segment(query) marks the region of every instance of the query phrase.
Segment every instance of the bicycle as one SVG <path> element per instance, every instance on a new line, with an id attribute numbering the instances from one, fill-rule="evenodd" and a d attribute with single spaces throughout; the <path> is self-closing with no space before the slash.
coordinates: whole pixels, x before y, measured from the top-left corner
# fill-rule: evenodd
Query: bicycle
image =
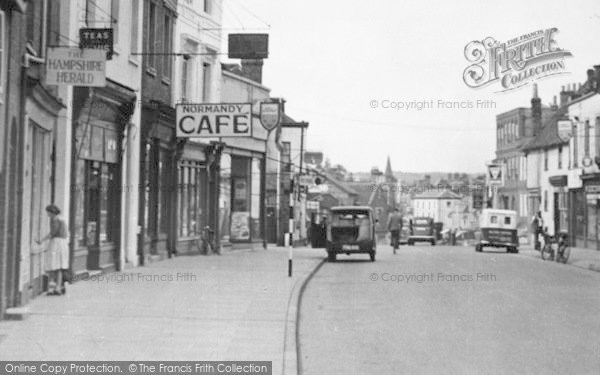
<path id="1" fill-rule="evenodd" d="M 568 242 L 568 234 L 563 232 L 558 235 L 558 239 L 554 236 L 549 235 L 547 232 L 543 232 L 544 241 L 544 245 L 541 250 L 541 256 L 543 260 L 549 260 L 567 264 L 570 253 L 570 248 Z"/>
<path id="2" fill-rule="evenodd" d="M 205 226 L 202 231 L 201 236 L 199 240 L 198 246 L 201 254 L 204 255 L 214 254 L 221 255 L 220 251 L 218 249 L 215 245 L 214 240 L 214 230 L 211 229 L 210 226 Z"/>

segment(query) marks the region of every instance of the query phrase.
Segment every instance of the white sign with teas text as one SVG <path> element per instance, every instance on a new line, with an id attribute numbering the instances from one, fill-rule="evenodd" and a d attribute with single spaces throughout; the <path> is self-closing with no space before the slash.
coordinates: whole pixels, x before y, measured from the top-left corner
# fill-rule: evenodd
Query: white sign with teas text
<path id="1" fill-rule="evenodd" d="M 238 137 L 252 137 L 252 105 L 249 103 L 233 103 L 193 104 L 183 103 L 176 106 L 176 118 L 177 126 L 176 133 L 177 137 L 186 138 Z"/>
<path id="2" fill-rule="evenodd" d="M 106 53 L 104 50 L 92 49 L 82 49 L 75 47 L 48 47 L 46 58 L 46 84 L 51 85 L 79 86 L 90 87 L 102 87 L 106 85 Z"/>

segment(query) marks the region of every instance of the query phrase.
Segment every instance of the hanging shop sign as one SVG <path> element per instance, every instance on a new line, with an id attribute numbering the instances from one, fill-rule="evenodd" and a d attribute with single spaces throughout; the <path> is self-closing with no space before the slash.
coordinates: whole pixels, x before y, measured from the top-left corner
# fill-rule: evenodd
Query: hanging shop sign
<path id="1" fill-rule="evenodd" d="M 46 84 L 51 85 L 71 86 L 102 87 L 106 85 L 106 54 L 104 50 L 92 49 L 82 49 L 75 47 L 47 47 L 46 63 Z"/>
<path id="2" fill-rule="evenodd" d="M 81 28 L 79 31 L 79 47 L 83 49 L 83 48 L 92 49 L 97 49 L 102 50 L 106 52 L 106 60 L 111 60 L 114 52 L 113 45 L 113 28 Z"/>
<path id="3" fill-rule="evenodd" d="M 573 128 L 573 123 L 569 120 L 561 120 L 557 122 L 558 137 L 564 142 L 568 142 L 572 136 Z"/>
<path id="4" fill-rule="evenodd" d="M 228 57 L 234 59 L 261 59 L 268 58 L 268 34 L 261 34 L 246 33 L 242 34 L 228 34 Z"/>
<path id="5" fill-rule="evenodd" d="M 503 170 L 504 168 L 502 164 L 488 164 L 487 179 L 488 185 L 504 186 L 504 175 Z"/>
<path id="6" fill-rule="evenodd" d="M 271 102 L 260 102 L 260 121 L 264 128 L 269 132 L 276 128 L 279 125 L 281 116 L 280 109 L 280 104 Z"/>
<path id="7" fill-rule="evenodd" d="M 176 105 L 176 118 L 177 126 L 176 133 L 177 137 L 186 138 L 240 137 L 252 137 L 252 104 L 246 103 L 195 104 L 182 103 Z"/>

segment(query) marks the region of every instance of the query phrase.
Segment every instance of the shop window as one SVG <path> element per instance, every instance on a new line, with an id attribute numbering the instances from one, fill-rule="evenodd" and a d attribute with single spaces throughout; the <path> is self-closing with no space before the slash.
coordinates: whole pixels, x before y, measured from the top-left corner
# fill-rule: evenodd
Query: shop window
<path id="1" fill-rule="evenodd" d="M 250 226 L 251 184 L 251 159 L 247 157 L 232 156 L 232 199 L 231 222 L 230 235 L 232 241 L 246 241 L 250 240 Z"/>
<path id="2" fill-rule="evenodd" d="M 220 174 L 219 205 L 219 228 L 222 241 L 229 241 L 230 237 L 230 228 L 231 204 L 232 200 L 231 189 L 232 182 L 231 177 L 231 155 L 227 154 L 223 154 L 221 157 Z"/>
<path id="3" fill-rule="evenodd" d="M 250 218 L 251 222 L 251 236 L 253 239 L 262 238 L 261 217 L 262 200 L 261 193 L 262 182 L 261 179 L 262 175 L 261 166 L 261 160 L 256 158 L 252 158 L 251 175 L 251 202 L 250 206 L 251 210 Z"/>
<path id="4" fill-rule="evenodd" d="M 596 205 L 592 205 L 588 204 L 587 207 L 587 238 L 590 240 L 596 240 L 597 232 L 598 221 L 597 209 Z"/>
<path id="5" fill-rule="evenodd" d="M 145 214 L 146 232 L 145 234 L 147 239 L 156 239 L 161 234 L 166 236 L 168 232 L 169 214 L 168 206 L 169 192 L 171 188 L 169 183 L 170 179 L 169 168 L 169 151 L 161 147 L 159 141 L 156 139 L 146 144 L 145 161 L 144 159 L 146 181 L 144 182 L 145 186 Z"/>
<path id="6" fill-rule="evenodd" d="M 179 190 L 178 194 L 179 198 L 178 211 L 178 230 L 180 237 L 191 237 L 201 235 L 202 229 L 207 223 L 205 214 L 207 199 L 205 186 L 207 178 L 206 168 L 198 162 L 186 161 L 179 166 Z"/>
<path id="7" fill-rule="evenodd" d="M 109 243 L 114 241 L 117 228 L 116 226 L 119 222 L 118 199 L 113 198 L 118 195 L 116 183 L 117 164 L 80 159 L 77 162 L 78 183 L 76 191 L 76 213 L 74 223 L 74 232 L 77 246 L 96 246 L 100 243 Z"/>

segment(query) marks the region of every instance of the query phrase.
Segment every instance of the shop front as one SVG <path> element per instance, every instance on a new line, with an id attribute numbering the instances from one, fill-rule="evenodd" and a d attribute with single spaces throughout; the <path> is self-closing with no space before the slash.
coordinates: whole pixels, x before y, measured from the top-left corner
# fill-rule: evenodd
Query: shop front
<path id="1" fill-rule="evenodd" d="M 176 249 L 178 254 L 181 254 L 199 251 L 197 244 L 201 237 L 203 228 L 208 224 L 207 218 L 208 196 L 208 176 L 206 158 L 205 145 L 191 141 L 187 141 L 183 147 L 181 156 L 178 161 L 177 168 L 177 215 L 176 220 L 177 244 Z"/>
<path id="2" fill-rule="evenodd" d="M 133 110 L 136 96 L 132 90 L 108 80 L 105 87 L 91 89 L 84 87 L 74 89 L 73 129 L 72 156 L 70 224 L 71 242 L 71 269 L 76 273 L 82 273 L 91 270 L 111 270 L 118 269 L 121 225 L 121 198 L 123 190 L 121 182 L 121 174 L 123 162 L 122 148 L 124 132 Z"/>
<path id="3" fill-rule="evenodd" d="M 222 153 L 220 166 L 219 227 L 221 243 L 225 246 L 236 248 L 236 244 L 259 244 L 264 245 L 265 238 L 265 214 L 266 210 L 264 189 L 265 183 L 265 154 L 263 153 L 226 146 Z"/>
<path id="4" fill-rule="evenodd" d="M 595 173 L 591 174 L 584 174 L 581 176 L 583 183 L 583 188 L 578 193 L 575 207 L 575 211 L 579 216 L 576 221 L 577 246 L 592 249 L 600 250 L 599 214 L 600 204 L 600 174 Z"/>
<path id="5" fill-rule="evenodd" d="M 173 225 L 175 212 L 177 169 L 175 131 L 175 112 L 173 108 L 158 102 L 144 103 L 142 110 L 142 124 L 141 129 L 142 143 L 140 149 L 140 175 L 139 216 L 138 255 L 140 264 L 146 264 L 149 259 L 163 259 L 172 255 L 175 248 L 175 229 Z"/>

